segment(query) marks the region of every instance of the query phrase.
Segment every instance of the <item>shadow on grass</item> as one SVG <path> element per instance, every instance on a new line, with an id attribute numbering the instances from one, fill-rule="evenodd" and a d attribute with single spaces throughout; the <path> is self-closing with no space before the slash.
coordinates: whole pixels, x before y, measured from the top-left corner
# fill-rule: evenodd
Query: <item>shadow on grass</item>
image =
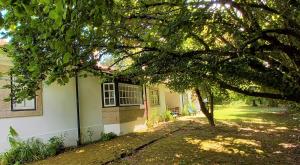
<path id="1" fill-rule="evenodd" d="M 217 128 L 211 128 L 208 124 L 205 118 L 195 117 L 190 117 L 182 118 L 174 122 L 163 124 L 147 132 L 124 135 L 107 142 L 101 142 L 80 147 L 44 161 L 36 162 L 36 164 L 64 164 L 102 164 L 106 162 L 110 162 L 110 164 L 299 164 L 300 158 L 299 139 L 300 141 L 299 123 L 291 122 L 290 116 L 283 116 L 278 113 L 260 111 L 259 109 L 253 110 L 246 107 L 240 107 L 236 114 L 235 112 L 224 114 L 225 119 L 217 120 Z M 226 119 L 226 115 L 234 118 L 232 119 Z M 218 112 L 215 113 L 223 113 L 222 111 Z M 222 116 L 222 114 L 217 115 Z"/>
<path id="2" fill-rule="evenodd" d="M 210 128 L 203 118 L 192 118 L 193 122 L 185 121 L 178 121 L 175 123 L 185 125 L 183 129 L 171 135 L 152 144 L 128 158 L 123 159 L 115 164 L 257 164 L 300 164 L 300 149 L 299 142 L 300 134 L 297 125 L 292 125 L 296 123 L 288 122 L 290 116 L 285 116 L 275 113 L 248 113 L 246 114 L 239 114 L 235 117 L 241 118 L 246 117 L 250 120 L 240 120 L 236 119 L 228 120 L 220 120 L 217 124 L 217 128 Z M 250 118 L 255 119 L 261 119 L 252 121 Z"/>

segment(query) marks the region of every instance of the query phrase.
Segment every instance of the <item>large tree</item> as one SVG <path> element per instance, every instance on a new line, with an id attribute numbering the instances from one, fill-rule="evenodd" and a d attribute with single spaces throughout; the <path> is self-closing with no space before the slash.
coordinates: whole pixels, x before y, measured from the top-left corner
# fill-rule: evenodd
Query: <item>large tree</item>
<path id="1" fill-rule="evenodd" d="M 93 69 L 103 55 L 111 54 L 115 61 L 112 65 L 117 65 L 130 58 L 128 65 L 121 67 L 121 72 L 151 82 L 162 82 L 177 90 L 196 88 L 196 94 L 203 82 L 249 95 L 300 102 L 300 9 L 300 4 L 299 0 L 284 1 L 280 0 L 218 0 L 186 0 L 170 1 L 108 0 L 103 1 L 93 0 L 86 1 L 72 0 L 34 0 L 30 1 L 18 0 L 0 2 L 0 8 L 7 13 L 1 16 L 0 23 L 7 31 L 7 35 L 12 38 L 9 50 L 13 60 L 14 66 L 11 73 L 18 78 L 14 90 L 17 97 L 23 97 L 28 94 L 33 95 L 35 90 L 39 87 L 38 83 L 45 80 L 50 83 L 56 81 L 63 84 L 83 69 L 101 75 Z M 269 91 L 257 90 L 260 86 Z"/>

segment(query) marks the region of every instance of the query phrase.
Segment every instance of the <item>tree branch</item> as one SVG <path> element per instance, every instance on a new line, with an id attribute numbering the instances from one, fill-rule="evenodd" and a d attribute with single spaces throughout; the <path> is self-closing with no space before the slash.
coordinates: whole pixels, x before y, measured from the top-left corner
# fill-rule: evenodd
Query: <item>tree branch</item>
<path id="1" fill-rule="evenodd" d="M 243 94 L 250 96 L 259 97 L 269 98 L 273 99 L 288 100 L 298 102 L 300 102 L 300 99 L 293 96 L 285 96 L 281 94 L 268 93 L 260 92 L 250 91 L 242 89 L 241 88 L 230 85 L 223 81 L 219 80 L 217 80 L 217 81 L 222 89 L 223 88 L 237 92 Z"/>

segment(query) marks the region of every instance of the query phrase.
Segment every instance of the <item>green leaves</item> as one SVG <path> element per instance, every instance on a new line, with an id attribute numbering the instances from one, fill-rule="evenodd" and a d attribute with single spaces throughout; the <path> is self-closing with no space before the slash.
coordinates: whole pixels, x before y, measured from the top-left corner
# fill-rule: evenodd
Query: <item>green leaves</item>
<path id="1" fill-rule="evenodd" d="M 0 29 L 3 25 L 4 21 L 4 19 L 2 15 L 0 11 Z"/>
<path id="2" fill-rule="evenodd" d="M 258 1 L 254 1 L 250 4 L 234 1 L 235 5 L 220 4 L 216 1 L 210 2 L 193 0 L 188 2 L 170 2 L 158 3 L 152 0 L 146 3 L 138 1 L 89 1 L 42 0 L 38 1 L 13 1 L 9 3 L 2 1 L 1 7 L 8 12 L 4 20 L 0 15 L 0 26 L 5 27 L 12 39 L 9 51 L 13 59 L 14 67 L 11 72 L 14 75 L 25 77 L 16 88 L 17 93 L 29 93 L 34 94 L 34 90 L 38 89 L 37 83 L 47 80 L 51 83 L 57 81 L 63 84 L 74 75 L 74 70 L 81 69 L 100 75 L 98 71 L 93 71 L 95 64 L 104 59 L 98 59 L 104 54 L 108 54 L 119 60 L 116 65 L 120 68 L 129 70 L 121 74 L 134 75 L 139 79 L 146 77 L 145 80 L 155 83 L 160 82 L 166 82 L 175 89 L 184 90 L 199 84 L 203 80 L 214 82 L 220 79 L 237 86 L 241 84 L 250 83 L 271 87 L 278 93 L 300 98 L 299 72 L 300 64 L 298 57 L 300 53 L 300 38 L 296 34 L 300 28 L 299 12 L 296 8 L 278 0 L 270 1 L 263 4 Z M 279 13 L 288 12 L 288 16 L 276 14 L 275 9 Z M 95 55 L 96 50 L 100 53 Z"/>
<path id="3" fill-rule="evenodd" d="M 13 137 L 17 137 L 18 135 L 18 134 L 15 129 L 11 126 L 9 128 L 9 136 Z"/>
<path id="4" fill-rule="evenodd" d="M 65 64 L 69 63 L 69 62 L 71 58 L 71 53 L 68 52 L 64 54 L 63 59 L 63 63 Z"/>
<path id="5" fill-rule="evenodd" d="M 48 5 L 52 3 L 52 0 L 39 0 L 39 2 L 45 5 Z"/>
<path id="6" fill-rule="evenodd" d="M 11 146 L 12 147 L 16 147 L 19 143 L 17 139 L 15 138 L 19 135 L 18 134 L 15 129 L 11 126 L 9 128 L 9 135 L 8 133 L 9 142 Z"/>
<path id="7" fill-rule="evenodd" d="M 64 16 L 65 9 L 64 8 L 63 0 L 56 0 L 55 5 L 55 9 L 51 10 L 49 13 L 49 17 L 54 20 L 55 20 L 54 28 L 55 26 L 55 28 L 59 28 L 62 24 L 62 23 Z"/>

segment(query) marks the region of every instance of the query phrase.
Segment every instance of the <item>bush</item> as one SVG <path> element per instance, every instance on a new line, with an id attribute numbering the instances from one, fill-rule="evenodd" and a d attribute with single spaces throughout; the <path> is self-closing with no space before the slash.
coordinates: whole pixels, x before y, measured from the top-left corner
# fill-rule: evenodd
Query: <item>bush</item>
<path id="1" fill-rule="evenodd" d="M 172 113 L 168 110 L 165 111 L 160 114 L 160 121 L 162 121 L 166 122 L 172 120 L 174 120 L 174 118 L 172 114 Z"/>
<path id="2" fill-rule="evenodd" d="M 11 149 L 1 155 L 0 154 L 1 165 L 7 165 L 24 164 L 25 163 L 34 161 L 44 159 L 50 156 L 54 156 L 55 155 L 61 151 L 63 147 L 63 139 L 58 137 L 54 137 L 50 139 L 48 143 L 43 143 L 40 139 L 32 138 L 29 139 L 25 141 L 18 140 L 17 137 L 18 135 L 15 130 L 11 127 L 10 126 L 9 140 L 9 144 L 10 142 Z"/>
<path id="3" fill-rule="evenodd" d="M 52 153 L 51 154 L 51 155 L 55 155 L 61 152 L 62 150 L 63 152 L 64 147 L 63 143 L 63 139 L 64 138 L 55 136 L 49 139 L 48 149 L 48 152 Z"/>
<path id="4" fill-rule="evenodd" d="M 160 112 L 159 114 L 160 109 L 158 108 L 153 108 L 155 109 L 151 109 L 149 112 L 149 117 L 147 121 L 146 122 L 147 127 L 150 128 L 157 124 L 160 120 Z"/>
<path id="5" fill-rule="evenodd" d="M 287 111 L 292 114 L 297 113 L 299 114 L 300 112 L 300 104 L 298 103 L 292 102 L 289 102 L 285 103 L 285 104 L 287 108 Z"/>
<path id="6" fill-rule="evenodd" d="M 118 136 L 114 133 L 112 132 L 109 133 L 101 133 L 101 136 L 100 141 L 107 141 L 112 139 Z"/>

